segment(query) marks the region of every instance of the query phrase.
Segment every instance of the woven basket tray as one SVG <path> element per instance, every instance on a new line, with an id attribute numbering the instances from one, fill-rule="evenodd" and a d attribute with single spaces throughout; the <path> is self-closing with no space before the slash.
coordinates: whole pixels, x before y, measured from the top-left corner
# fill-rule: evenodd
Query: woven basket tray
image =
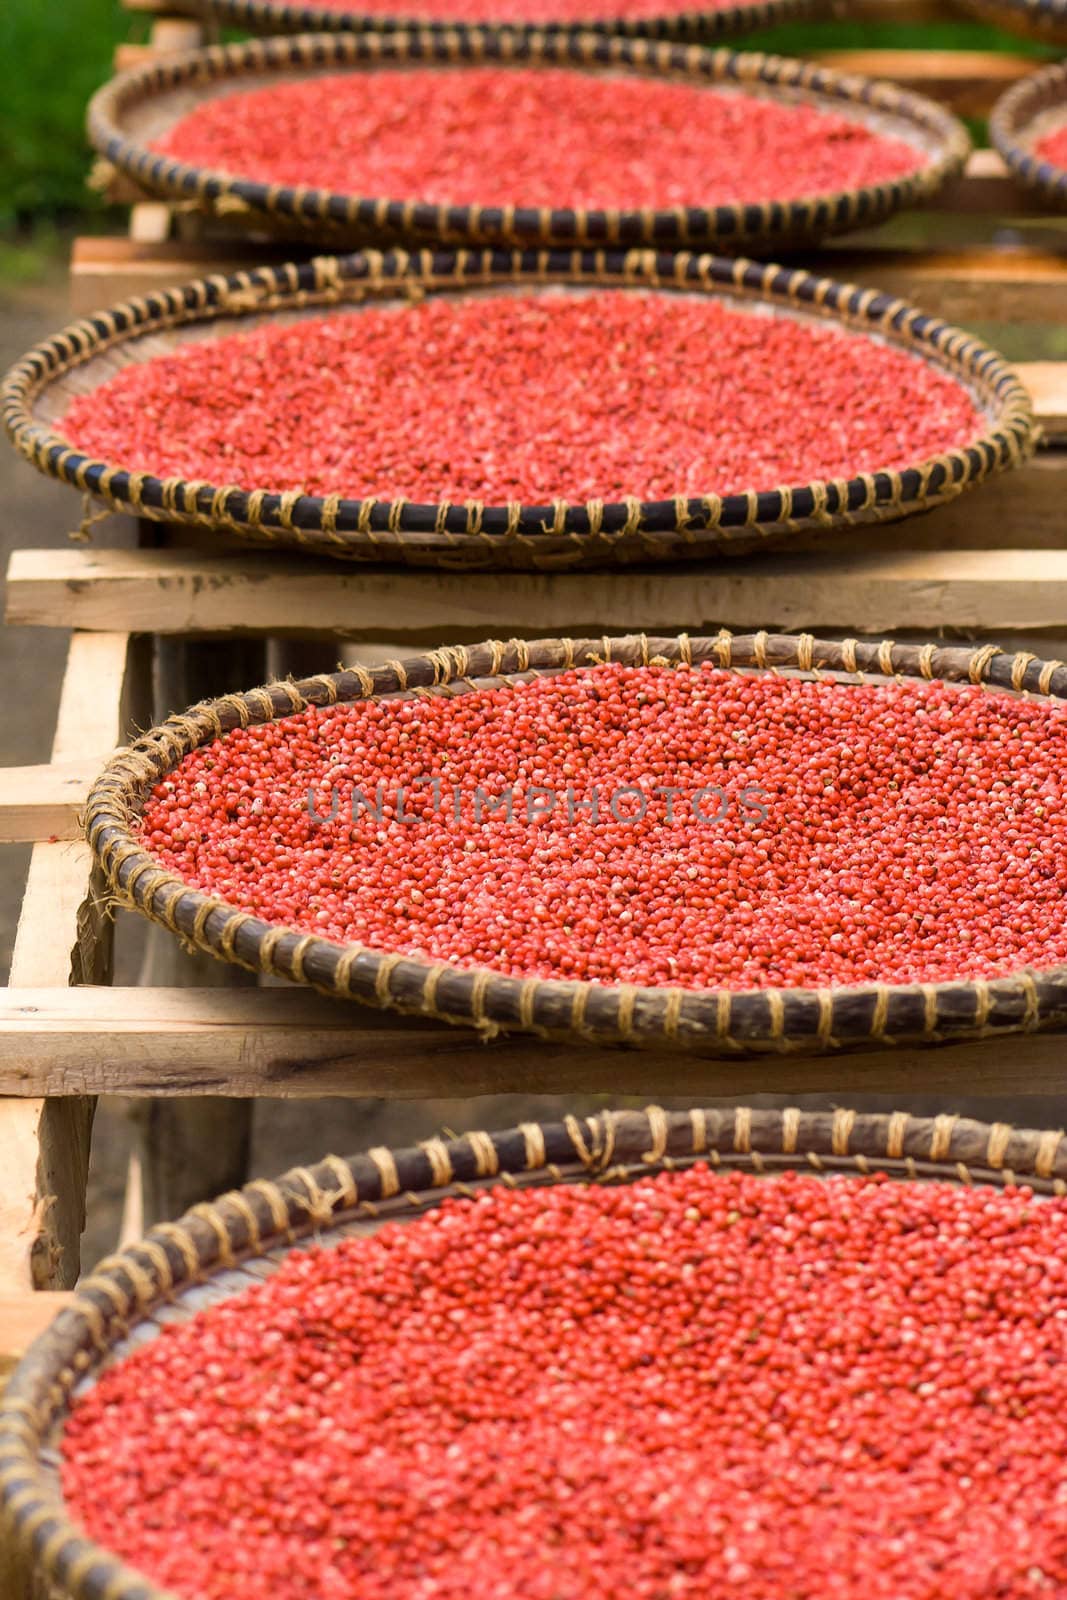
<path id="1" fill-rule="evenodd" d="M 85 1537 L 66 1514 L 58 1482 L 57 1451 L 73 1395 L 167 1324 L 180 1322 L 270 1276 L 294 1248 L 372 1233 L 387 1220 L 404 1222 L 455 1195 L 469 1198 L 504 1179 L 512 1186 L 537 1187 L 560 1183 L 624 1182 L 701 1162 L 762 1173 L 801 1168 L 856 1175 L 878 1170 L 899 1178 L 997 1186 L 1023 1180 L 1041 1195 L 1067 1193 L 1067 1143 L 1060 1131 L 1036 1132 L 956 1118 L 737 1108 L 668 1113 L 653 1107 L 644 1112 L 617 1112 L 441 1141 L 399 1151 L 380 1149 L 345 1160 L 335 1157 L 194 1209 L 176 1224 L 155 1228 L 144 1241 L 106 1259 L 80 1286 L 73 1303 L 33 1345 L 8 1384 L 0 1411 L 0 1498 L 18 1543 L 33 1569 L 64 1600 L 168 1600 L 164 1593 Z"/>
<path id="2" fill-rule="evenodd" d="M 582 32 L 662 39 L 716 41 L 787 21 L 819 10 L 818 0 L 738 0 L 721 6 L 675 11 L 666 6 L 659 14 L 630 17 L 593 16 L 580 20 L 543 21 L 529 26 L 531 32 Z M 427 8 L 420 17 L 401 0 L 392 0 L 396 10 L 389 16 L 357 9 L 344 10 L 281 0 L 188 0 L 182 9 L 223 25 L 242 27 L 255 34 L 270 35 L 309 32 L 357 32 L 454 25 L 434 19 Z M 490 14 L 493 10 L 492 0 L 470 8 Z M 524 25 L 506 21 L 500 24 L 518 29 Z"/>
<path id="3" fill-rule="evenodd" d="M 284 682 L 201 705 L 153 730 L 113 758 L 89 794 L 86 832 L 114 895 L 181 936 L 189 945 L 248 968 L 312 985 L 324 992 L 384 1008 L 475 1026 L 487 1036 L 516 1030 L 555 1039 L 658 1047 L 716 1057 L 786 1051 L 825 1053 L 836 1049 L 997 1036 L 1067 1022 L 1067 967 L 1018 971 L 994 980 L 928 984 L 722 990 L 519 978 L 330 941 L 271 924 L 187 886 L 144 851 L 134 832 L 146 794 L 191 751 L 233 729 L 277 720 L 302 709 L 392 694 L 446 693 L 452 681 L 492 679 L 493 685 L 612 661 L 627 664 L 711 662 L 732 669 L 798 669 L 959 681 L 1067 699 L 1067 665 L 985 648 L 951 648 L 760 634 L 736 637 L 724 632 L 714 637 L 524 641 L 449 647 L 370 671 L 360 667 L 295 683 Z"/>
<path id="4" fill-rule="evenodd" d="M 991 140 L 1016 178 L 1029 189 L 1036 191 L 1046 203 L 1061 210 L 1067 207 L 1067 170 L 1039 157 L 1034 151 L 1037 143 L 1067 120 L 1067 63 L 1055 63 L 1036 72 L 1015 85 L 1000 97 L 990 118 L 989 129 Z M 1067 8 L 1062 8 L 1064 41 L 1067 41 Z"/>
<path id="5" fill-rule="evenodd" d="M 364 254 L 213 278 L 146 296 L 83 320 L 34 350 L 9 373 L 2 389 L 3 420 L 16 447 L 39 469 L 114 507 L 155 519 L 226 529 L 246 538 L 342 558 L 457 567 L 544 569 L 743 553 L 799 530 L 891 520 L 935 505 L 1028 456 L 1035 441 L 1030 399 L 1012 372 L 984 345 L 888 296 L 779 268 L 722 258 L 682 255 L 486 251 L 474 253 Z M 55 427 L 74 397 L 111 377 L 120 366 L 259 323 L 322 313 L 325 306 L 350 315 L 356 303 L 418 290 L 474 292 L 526 283 L 632 286 L 758 302 L 784 314 L 818 319 L 877 334 L 962 380 L 990 421 L 982 439 L 906 469 L 791 486 L 763 485 L 755 492 L 682 498 L 536 505 L 359 500 L 270 492 L 271 485 L 232 486 L 159 479 L 120 462 L 92 460 L 70 446 Z"/>
<path id="6" fill-rule="evenodd" d="M 926 200 L 963 166 L 970 146 L 967 132 L 952 115 L 931 102 L 893 86 L 787 59 L 588 34 L 548 36 L 474 27 L 390 33 L 300 35 L 190 52 L 121 75 L 99 91 L 89 106 L 89 139 L 103 159 L 149 192 L 192 203 L 256 227 L 268 219 L 322 239 L 515 243 L 682 246 L 716 243 L 732 251 L 808 241 L 879 221 L 903 206 Z M 346 70 L 369 73 L 380 67 L 481 64 L 573 66 L 577 71 L 627 73 L 740 89 L 778 99 L 811 101 L 918 145 L 930 154 L 929 164 L 907 178 L 846 192 L 783 202 L 608 211 L 538 207 L 448 205 L 268 184 L 188 166 L 153 151 L 149 145 L 206 98 Z"/>

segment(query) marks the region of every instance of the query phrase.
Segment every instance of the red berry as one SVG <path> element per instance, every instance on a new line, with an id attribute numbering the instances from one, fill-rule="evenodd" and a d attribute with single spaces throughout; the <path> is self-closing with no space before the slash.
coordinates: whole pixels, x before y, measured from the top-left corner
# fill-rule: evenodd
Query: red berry
<path id="1" fill-rule="evenodd" d="M 416 307 L 376 308 L 190 345 L 173 354 L 130 366 L 71 405 L 61 430 L 81 450 L 165 477 L 360 498 L 545 503 L 555 500 L 650 500 L 773 487 L 913 464 L 974 439 L 983 421 L 963 385 L 913 356 L 863 336 L 728 307 L 713 299 L 618 291 L 588 295 L 493 296 L 460 303 L 433 298 Z"/>
<path id="2" fill-rule="evenodd" d="M 286 82 L 202 101 L 152 146 L 174 159 L 249 180 L 432 203 L 607 208 L 699 206 L 823 195 L 912 175 L 930 162 L 922 148 L 821 107 L 628 74 L 602 76 L 561 68 L 387 68 Z"/>
<path id="3" fill-rule="evenodd" d="M 451 697 L 396 698 L 317 709 L 229 735 L 196 751 L 151 792 L 139 832 L 146 850 L 188 883 L 262 917 L 335 940 L 513 974 L 700 988 L 937 981 L 988 976 L 1067 961 L 1067 826 L 1057 776 L 1067 768 L 1067 711 L 1058 703 L 920 681 L 860 685 L 699 669 L 611 665 Z"/>
<path id="4" fill-rule="evenodd" d="M 473 1201 L 452 1200 L 410 1224 L 290 1256 L 274 1278 L 143 1345 L 77 1402 L 63 1440 L 63 1492 L 89 1533 L 184 1600 L 516 1600 L 588 1600 L 615 1593 L 647 1600 L 697 1600 L 734 1591 L 753 1600 L 1042 1600 L 1067 1593 L 1067 1508 L 1061 1482 L 1067 1443 L 1067 1256 L 1063 1248 L 1067 1204 L 1029 1192 L 790 1175 L 763 1178 L 698 1168 L 617 1187 L 499 1188 Z"/>

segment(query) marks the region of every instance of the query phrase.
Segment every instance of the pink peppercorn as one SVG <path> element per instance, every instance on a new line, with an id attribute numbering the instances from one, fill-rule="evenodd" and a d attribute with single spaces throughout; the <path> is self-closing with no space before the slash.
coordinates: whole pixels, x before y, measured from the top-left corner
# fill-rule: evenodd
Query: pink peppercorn
<path id="1" fill-rule="evenodd" d="M 701 1600 L 730 1593 L 767 1600 L 1044 1600 L 1067 1592 L 1067 1513 L 1061 1471 L 1067 1448 L 1067 1206 L 1031 1193 L 856 1179 L 718 1174 L 700 1166 L 622 1186 L 493 1191 L 362 1239 L 291 1256 L 272 1280 L 173 1328 L 111 1370 L 75 1407 L 63 1441 L 63 1492 L 87 1531 L 184 1600 L 566 1600 L 625 1594 L 643 1600 Z"/>
<path id="2" fill-rule="evenodd" d="M 447 698 L 411 698 L 329 707 L 229 735 L 196 751 L 152 791 L 139 832 L 146 850 L 189 883 L 250 912 L 327 938 L 512 974 L 699 988 L 935 981 L 982 977 L 1067 961 L 1067 821 L 1059 786 L 1067 761 L 1067 714 L 1063 705 L 937 683 L 852 684 L 700 669 L 608 666 Z"/>
<path id="3" fill-rule="evenodd" d="M 608 208 L 703 206 L 828 194 L 912 175 L 930 161 L 923 149 L 817 106 L 634 76 L 602 76 L 556 68 L 529 69 L 483 67 L 384 69 L 282 83 L 204 101 L 155 142 L 153 148 L 179 161 L 250 180 L 433 203 Z"/>
<path id="4" fill-rule="evenodd" d="M 911 465 L 974 439 L 984 422 L 964 386 L 910 354 L 861 335 L 726 305 L 711 298 L 617 291 L 444 299 L 258 328 L 130 365 L 72 404 L 60 427 L 72 443 L 91 454 L 167 477 L 361 498 L 545 503 L 557 499 L 654 499 L 765 488 Z"/>

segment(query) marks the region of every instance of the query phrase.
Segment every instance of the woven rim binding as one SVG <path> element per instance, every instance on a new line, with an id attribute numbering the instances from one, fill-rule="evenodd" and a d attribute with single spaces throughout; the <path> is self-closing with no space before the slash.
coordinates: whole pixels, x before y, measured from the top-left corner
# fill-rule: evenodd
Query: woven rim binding
<path id="1" fill-rule="evenodd" d="M 66 1600 L 172 1600 L 166 1593 L 87 1538 L 70 1518 L 41 1454 L 61 1430 L 75 1388 L 121 1348 L 130 1330 L 165 1305 L 171 1321 L 185 1296 L 209 1279 L 236 1294 L 253 1280 L 241 1274 L 241 1263 L 273 1254 L 275 1264 L 298 1240 L 359 1230 L 369 1220 L 410 1219 L 449 1196 L 471 1197 L 490 1186 L 529 1187 L 568 1182 L 623 1182 L 701 1162 L 760 1173 L 799 1169 L 864 1176 L 875 1170 L 903 1179 L 1003 1186 L 1023 1180 L 1041 1194 L 1067 1194 L 1067 1143 L 1061 1130 L 1036 1131 L 942 1115 L 932 1118 L 837 1111 L 833 1113 L 738 1108 L 615 1112 L 431 1142 L 404 1150 L 379 1149 L 345 1160 L 332 1156 L 311 1169 L 298 1168 L 274 1183 L 259 1181 L 152 1230 L 144 1240 L 104 1260 L 18 1365 L 0 1404 L 0 1499 L 8 1528 L 37 1575 L 47 1578 Z"/>
<path id="2" fill-rule="evenodd" d="M 721 7 L 664 12 L 644 17 L 605 17 L 535 23 L 505 22 L 483 24 L 522 31 L 579 33 L 586 32 L 633 37 L 703 41 L 728 37 L 809 15 L 823 8 L 820 0 L 739 0 Z M 239 26 L 257 34 L 387 31 L 425 27 L 443 29 L 456 25 L 445 20 L 403 15 L 404 0 L 396 0 L 397 14 L 387 16 L 355 10 L 341 11 L 311 4 L 290 3 L 286 0 L 188 0 L 185 11 L 228 26 Z"/>
<path id="3" fill-rule="evenodd" d="M 1067 63 L 1054 63 L 1023 79 L 999 98 L 989 120 L 990 138 L 1014 176 L 1027 187 L 1038 192 L 1044 200 L 1061 209 L 1067 208 L 1067 170 L 1037 156 L 1034 151 L 1035 141 L 1047 130 L 1040 124 L 1057 110 L 1067 123 Z M 1067 42 L 1067 11 L 1063 10 L 1064 38 Z"/>
<path id="4" fill-rule="evenodd" d="M 952 114 L 932 102 L 892 85 L 778 57 L 591 34 L 524 33 L 474 26 L 354 34 L 310 34 L 264 39 L 181 54 L 122 74 L 95 94 L 88 111 L 89 139 L 102 158 L 147 191 L 254 221 L 269 217 L 320 236 L 338 234 L 458 242 L 685 246 L 713 242 L 733 250 L 760 243 L 813 239 L 879 221 L 901 207 L 927 199 L 962 168 L 971 147 L 967 131 Z M 412 65 L 472 65 L 486 62 L 517 66 L 542 64 L 603 71 L 626 70 L 675 80 L 799 96 L 864 119 L 902 119 L 923 142 L 931 159 L 913 175 L 848 191 L 781 202 L 609 210 L 441 204 L 336 193 L 325 189 L 266 184 L 179 162 L 155 152 L 124 129 L 131 108 L 176 89 L 193 89 L 268 73 L 291 77 L 314 71 Z"/>
<path id="5" fill-rule="evenodd" d="M 871 984 L 830 988 L 692 989 L 510 977 L 484 967 L 466 968 L 333 941 L 270 923 L 189 886 L 146 853 L 134 833 L 144 798 L 189 752 L 237 727 L 256 726 L 306 709 L 386 695 L 449 695 L 451 684 L 493 680 L 493 686 L 613 662 L 632 665 L 712 663 L 726 669 L 833 671 L 851 675 L 940 679 L 1067 699 L 1067 665 L 991 647 L 965 648 L 767 634 L 733 636 L 724 630 L 718 636 L 490 642 L 474 646 L 450 646 L 370 670 L 359 666 L 295 683 L 288 681 L 202 704 L 164 723 L 115 755 L 89 793 L 86 833 L 114 895 L 206 953 L 370 1005 L 476 1027 L 486 1036 L 517 1031 L 554 1039 L 661 1047 L 713 1056 L 783 1052 L 825 1053 L 844 1046 L 876 1046 L 994 1036 L 1067 1022 L 1067 967 L 1021 969 L 995 979 L 932 984 Z"/>
<path id="6" fill-rule="evenodd" d="M 451 252 L 369 252 L 219 276 L 152 293 L 81 320 L 30 352 L 8 373 L 0 393 L 4 423 L 16 448 L 38 469 L 115 508 L 159 520 L 215 526 L 253 539 L 347 559 L 530 569 L 743 552 L 796 531 L 893 519 L 941 503 L 996 472 L 1015 466 L 1035 448 L 1031 399 L 1013 371 L 989 347 L 891 296 L 794 270 L 732 258 L 683 254 L 484 250 Z M 475 501 L 436 504 L 267 492 L 156 476 L 86 456 L 34 416 L 35 402 L 59 378 L 103 352 L 144 335 L 219 318 L 358 302 L 370 297 L 517 285 L 606 285 L 720 295 L 763 303 L 879 336 L 933 363 L 966 384 L 992 418 L 985 433 L 972 443 L 906 468 L 727 495 L 681 496 L 668 500 L 496 505 Z"/>

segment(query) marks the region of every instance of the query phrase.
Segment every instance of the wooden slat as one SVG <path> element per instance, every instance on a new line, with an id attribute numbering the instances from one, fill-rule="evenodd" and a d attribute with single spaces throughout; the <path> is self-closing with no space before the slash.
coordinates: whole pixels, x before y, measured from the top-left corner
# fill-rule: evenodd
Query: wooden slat
<path id="1" fill-rule="evenodd" d="M 736 628 L 841 628 L 864 633 L 908 629 L 1053 630 L 1067 625 L 1067 550 L 1008 550 L 895 552 L 854 549 L 848 558 L 771 556 L 691 570 L 684 565 L 631 572 L 561 575 L 365 571 L 257 556 L 211 559 L 192 551 L 16 551 L 8 573 L 8 621 L 50 626 L 111 629 L 124 617 L 139 631 L 167 633 L 332 633 L 351 639 L 381 637 L 381 618 L 389 617 L 391 637 L 412 644 L 482 639 L 491 636 L 674 630 L 700 631 L 727 621 Z"/>
<path id="2" fill-rule="evenodd" d="M 822 252 L 805 257 L 799 264 L 819 272 L 883 289 L 919 303 L 926 311 L 963 325 L 989 321 L 1051 324 L 1067 322 L 1067 258 L 1051 249 L 981 245 L 965 248 L 937 249 L 863 248 L 845 239 L 828 242 Z M 167 241 L 152 245 L 127 240 L 76 239 L 72 256 L 71 301 L 77 315 L 148 290 L 210 273 L 236 271 L 252 260 L 277 263 L 309 254 L 299 243 L 257 243 L 254 250 L 238 241 Z"/>
<path id="3" fill-rule="evenodd" d="M 6 1377 L 25 1353 L 29 1346 L 48 1326 L 57 1314 L 71 1303 L 73 1296 L 65 1292 L 38 1291 L 17 1295 L 0 1295 L 0 1380 Z"/>
<path id="4" fill-rule="evenodd" d="M 0 769 L 0 843 L 74 840 L 81 837 L 78 818 L 87 796 L 90 783 L 100 769 L 108 752 L 101 752 L 98 757 L 78 762 Z"/>
<path id="5" fill-rule="evenodd" d="M 0 1100 L 0 1293 L 19 1293 L 32 1287 L 66 1287 L 74 1282 L 78 1272 L 91 1113 L 90 1103 L 78 1098 Z M 109 974 L 111 925 L 101 906 L 88 849 L 83 843 L 37 844 L 33 852 L 15 942 L 8 994 L 22 988 L 103 982 Z M 72 637 L 53 745 L 54 760 L 63 763 L 115 745 L 121 735 L 131 670 L 136 661 L 125 633 L 103 632 Z"/>
<path id="6" fill-rule="evenodd" d="M 839 71 L 889 80 L 947 104 L 960 116 L 981 117 L 989 113 L 1000 94 L 1034 70 L 1034 61 L 1021 56 L 991 51 L 899 49 L 872 48 L 805 52 L 815 61 Z"/>
<path id="7" fill-rule="evenodd" d="M 85 988 L 0 994 L 0 1091 L 8 1094 L 253 1095 L 291 1098 L 327 1095 L 410 1097 L 524 1093 L 707 1094 L 962 1090 L 970 1095 L 1062 1092 L 1067 1068 L 1067 1035 L 1046 1035 L 943 1046 L 840 1053 L 827 1057 L 764 1056 L 757 1059 L 701 1060 L 659 1049 L 650 1052 L 553 1044 L 517 1036 L 484 1044 L 471 1030 L 385 1017 L 292 988 L 249 991 Z"/>

